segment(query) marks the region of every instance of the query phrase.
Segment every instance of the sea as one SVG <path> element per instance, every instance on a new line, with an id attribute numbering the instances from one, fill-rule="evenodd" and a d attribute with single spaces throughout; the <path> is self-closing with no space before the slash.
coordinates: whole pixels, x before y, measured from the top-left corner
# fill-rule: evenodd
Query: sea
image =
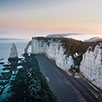
<path id="1" fill-rule="evenodd" d="M 0 59 L 7 59 L 9 57 L 12 45 L 12 43 L 16 43 L 15 44 L 17 48 L 19 58 L 20 57 L 22 57 L 23 52 L 24 54 L 24 49 L 29 41 L 30 40 L 20 39 L 12 39 L 0 38 Z"/>

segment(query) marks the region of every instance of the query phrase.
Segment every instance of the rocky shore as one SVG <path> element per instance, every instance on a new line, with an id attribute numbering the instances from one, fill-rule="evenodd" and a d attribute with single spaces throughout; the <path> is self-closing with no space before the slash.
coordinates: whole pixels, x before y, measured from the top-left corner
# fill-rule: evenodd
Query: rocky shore
<path id="1" fill-rule="evenodd" d="M 37 61 L 34 55 L 32 55 L 24 54 L 23 56 L 24 58 L 16 60 L 15 59 L 14 57 L 10 58 L 13 59 L 8 61 L 0 64 L 0 102 L 55 102 L 56 100 L 56 98 L 52 92 L 47 84 L 47 80 L 46 79 L 40 71 L 40 69 Z M 17 56 L 16 57 L 17 59 Z"/>

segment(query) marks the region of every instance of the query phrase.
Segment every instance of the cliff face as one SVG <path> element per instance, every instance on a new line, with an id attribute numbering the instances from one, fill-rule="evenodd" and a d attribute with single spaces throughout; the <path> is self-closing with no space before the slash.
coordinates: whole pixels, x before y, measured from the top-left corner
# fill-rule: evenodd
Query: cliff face
<path id="1" fill-rule="evenodd" d="M 32 40 L 28 42 L 28 43 L 24 51 L 25 51 L 26 54 L 30 45 L 31 47 L 31 51 L 32 49 L 31 53 L 34 54 L 40 54 L 44 53 L 45 54 L 50 58 L 54 59 L 56 63 L 56 65 L 65 71 L 68 72 L 70 68 L 77 68 L 79 67 L 82 56 L 82 54 L 86 52 L 87 48 L 89 47 L 91 43 L 83 42 L 72 39 L 64 38 L 50 38 L 39 37 L 35 38 L 32 38 Z"/>
<path id="2" fill-rule="evenodd" d="M 101 43 L 97 45 L 96 46 L 93 51 L 92 48 L 93 47 L 89 47 L 87 51 L 83 56 L 80 67 L 80 70 L 82 73 L 88 80 L 101 89 L 102 89 L 102 44 Z"/>
<path id="3" fill-rule="evenodd" d="M 96 43 L 92 43 L 82 42 L 70 39 L 57 38 L 57 40 L 53 38 L 33 38 L 28 44 L 26 48 L 25 47 L 25 52 L 27 52 L 27 50 L 31 45 L 32 49 L 31 53 L 34 54 L 40 54 L 44 53 L 45 54 L 50 58 L 54 59 L 56 63 L 57 66 L 67 72 L 68 72 L 70 68 L 80 68 L 80 70 L 85 77 L 91 82 L 99 88 L 102 89 L 102 44 L 100 43 L 101 44 Z"/>
<path id="4" fill-rule="evenodd" d="M 17 58 L 18 56 L 16 45 L 13 43 L 12 46 L 9 58 Z"/>
<path id="5" fill-rule="evenodd" d="M 37 54 L 42 53 L 46 54 L 49 58 L 51 58 L 55 60 L 57 66 L 66 71 L 67 71 L 73 66 L 75 66 L 74 63 L 73 59 L 71 55 L 68 55 L 64 54 L 65 49 L 64 49 L 59 41 L 55 42 L 52 40 L 48 40 L 47 42 L 43 40 L 32 39 L 32 54 Z"/>

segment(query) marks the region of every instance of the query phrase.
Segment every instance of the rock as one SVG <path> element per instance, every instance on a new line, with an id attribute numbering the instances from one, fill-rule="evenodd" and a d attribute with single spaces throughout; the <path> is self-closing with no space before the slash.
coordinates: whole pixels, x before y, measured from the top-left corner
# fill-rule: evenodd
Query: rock
<path id="1" fill-rule="evenodd" d="M 0 85 L 4 85 L 3 86 L 7 84 L 9 81 L 7 80 L 0 80 Z"/>
<path id="2" fill-rule="evenodd" d="M 102 89 L 102 43 L 99 44 L 95 46 L 94 50 L 90 50 L 93 48 L 90 47 L 83 56 L 83 58 L 81 62 L 80 69 L 80 70 L 85 77 L 93 84 L 99 88 Z"/>
<path id="3" fill-rule="evenodd" d="M 0 64 L 4 64 L 4 62 L 0 62 Z"/>
<path id="4" fill-rule="evenodd" d="M 9 58 L 8 59 L 8 60 L 10 63 L 12 67 L 16 67 L 18 63 L 19 58 L 18 57 L 17 49 L 15 44 L 13 42 L 12 46 Z"/>
<path id="5" fill-rule="evenodd" d="M 17 66 L 17 68 L 18 70 L 23 68 L 23 66 L 19 65 L 21 66 Z"/>
<path id="6" fill-rule="evenodd" d="M 0 73 L 2 74 L 1 80 L 9 80 L 11 78 L 11 74 L 13 73 L 10 72 L 4 72 Z"/>
<path id="7" fill-rule="evenodd" d="M 10 67 L 12 66 L 8 66 L 6 67 L 1 70 L 6 71 L 7 70 L 11 71 L 15 68 Z"/>
<path id="8" fill-rule="evenodd" d="M 18 57 L 17 49 L 15 44 L 13 42 L 10 54 L 9 59 L 17 59 Z"/>
<path id="9" fill-rule="evenodd" d="M 65 71 L 69 72 L 67 71 L 72 67 L 70 66 L 74 66 L 74 60 L 72 56 L 73 55 L 68 55 L 68 57 L 66 53 L 65 55 L 65 50 L 63 46 L 62 45 L 61 40 L 59 39 L 55 41 L 51 39 L 47 40 L 44 40 L 43 38 L 39 40 L 40 39 L 34 38 L 32 38 L 32 40 L 28 42 L 28 43 L 25 49 L 25 56 L 27 56 L 27 53 L 30 46 L 31 46 L 31 54 L 45 54 L 51 59 L 55 60 L 56 65 Z"/>
<path id="10" fill-rule="evenodd" d="M 4 88 L 1 84 L 0 87 L 0 94 L 1 94 Z"/>
<path id="11" fill-rule="evenodd" d="M 31 47 L 32 41 L 29 41 L 25 49 L 24 48 L 24 53 L 28 53 L 28 49 L 30 45 Z"/>

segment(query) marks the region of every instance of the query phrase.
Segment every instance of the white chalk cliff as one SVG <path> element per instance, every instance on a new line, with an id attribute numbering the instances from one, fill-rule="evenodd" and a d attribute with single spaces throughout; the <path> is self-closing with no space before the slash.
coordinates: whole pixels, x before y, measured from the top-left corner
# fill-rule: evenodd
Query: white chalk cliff
<path id="1" fill-rule="evenodd" d="M 97 45 L 96 46 L 93 51 L 91 47 L 89 47 L 87 51 L 83 56 L 80 67 L 80 70 L 82 73 L 88 80 L 99 88 L 102 89 L 102 44 L 101 43 Z"/>
<path id="2" fill-rule="evenodd" d="M 13 43 L 12 46 L 9 58 L 17 58 L 18 56 L 16 45 Z"/>
<path id="3" fill-rule="evenodd" d="M 32 39 L 32 41 L 30 41 L 25 49 L 25 54 L 27 51 L 28 46 L 30 46 L 30 44 L 32 48 L 32 52 L 30 53 L 35 54 L 43 54 L 41 53 L 45 54 L 50 58 L 55 60 L 57 66 L 64 70 L 64 71 L 68 71 L 73 65 L 74 67 L 74 61 L 71 55 L 68 55 L 64 54 L 65 49 L 64 49 L 59 41 L 55 42 L 52 40 L 47 41 L 47 42 L 43 40 Z"/>
<path id="4" fill-rule="evenodd" d="M 82 58 L 80 66 L 75 65 L 75 61 L 74 60 L 78 55 L 78 51 L 77 53 L 73 53 L 74 57 L 74 58 L 69 54 L 67 53 L 68 54 L 63 53 L 65 52 L 65 49 L 62 44 L 59 40 L 57 41 L 55 41 L 52 39 L 45 41 L 47 40 L 42 39 L 38 40 L 40 39 L 33 38 L 28 44 L 26 48 L 25 47 L 25 52 L 26 54 L 29 47 L 30 45 L 32 50 L 31 53 L 34 54 L 40 54 L 44 53 L 45 54 L 50 58 L 54 59 L 56 63 L 57 66 L 67 72 L 68 72 L 70 68 L 74 66 L 75 68 L 80 67 L 80 70 L 85 77 L 91 82 L 99 88 L 102 89 L 102 45 L 101 43 L 95 46 L 94 50 L 93 51 L 92 47 L 89 47 L 85 53 L 83 54 L 83 58 Z"/>

